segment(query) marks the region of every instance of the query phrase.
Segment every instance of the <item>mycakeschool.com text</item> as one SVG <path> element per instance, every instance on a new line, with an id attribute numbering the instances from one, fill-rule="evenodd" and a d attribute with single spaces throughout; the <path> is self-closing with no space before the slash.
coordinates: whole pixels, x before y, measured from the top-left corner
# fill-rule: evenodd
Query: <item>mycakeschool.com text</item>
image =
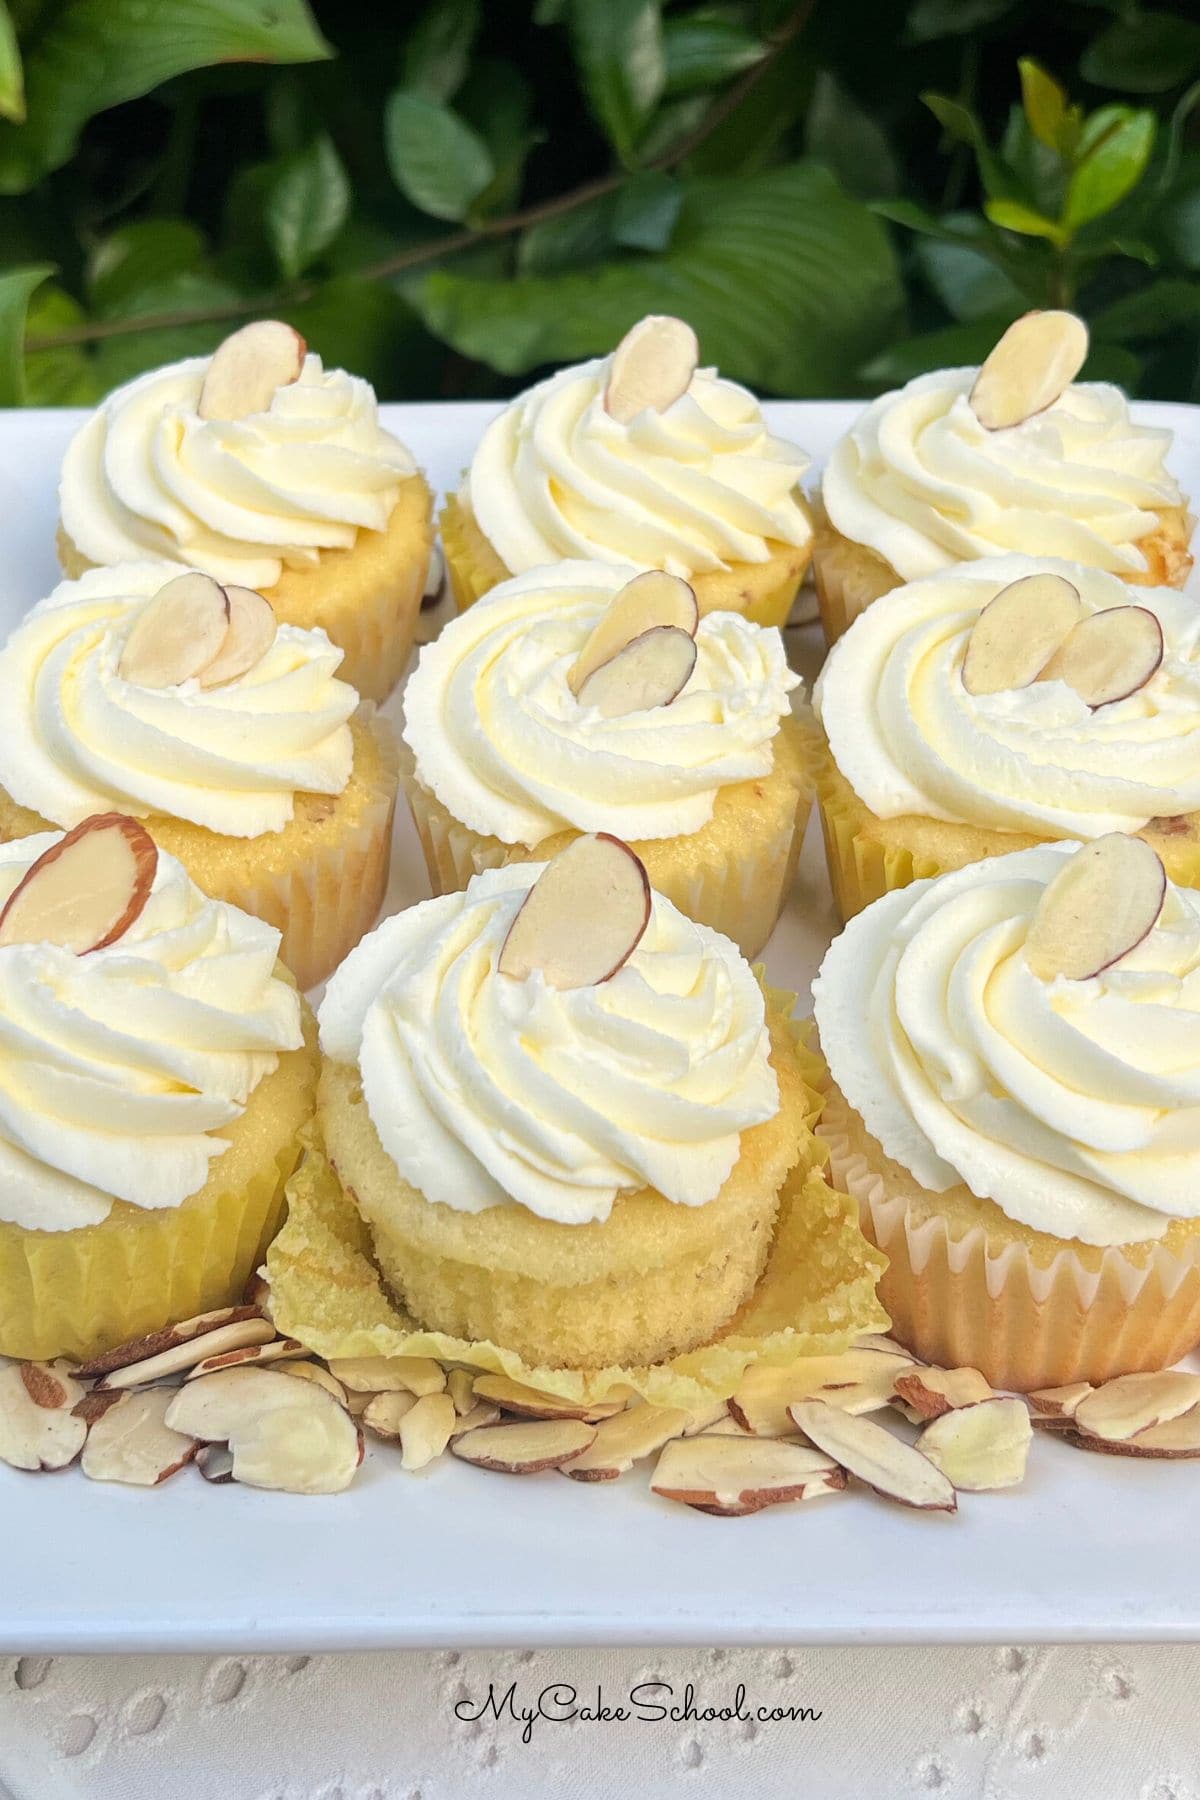
<path id="1" fill-rule="evenodd" d="M 530 1744 L 535 1726 L 541 1723 L 706 1723 L 807 1724 L 819 1722 L 823 1714 L 818 1707 L 756 1704 L 740 1682 L 727 1696 L 701 1696 L 690 1681 L 681 1690 L 661 1680 L 638 1683 L 621 1697 L 607 1699 L 602 1685 L 585 1693 L 568 1683 L 551 1683 L 525 1696 L 514 1681 L 503 1688 L 490 1682 L 484 1695 L 459 1697 L 454 1706 L 454 1716 L 462 1722 L 509 1720 L 521 1726 L 521 1742 Z"/>

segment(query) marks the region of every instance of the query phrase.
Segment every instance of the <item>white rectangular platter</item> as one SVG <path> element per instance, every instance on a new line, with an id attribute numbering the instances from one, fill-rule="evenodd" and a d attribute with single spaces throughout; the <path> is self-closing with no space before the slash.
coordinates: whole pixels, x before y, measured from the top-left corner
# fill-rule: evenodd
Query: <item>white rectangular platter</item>
<path id="1" fill-rule="evenodd" d="M 1200 1639 L 1200 1563 L 1182 1554 L 1200 1506 L 1200 1467 L 1087 1456 L 1039 1437 L 1025 1486 L 1009 1494 L 966 1496 L 958 1517 L 915 1514 L 864 1495 L 722 1521 L 657 1500 L 637 1473 L 615 1486 L 578 1484 L 551 1474 L 509 1481 L 446 1459 L 420 1475 L 401 1474 L 395 1456 L 377 1448 L 348 1494 L 314 1499 L 208 1486 L 188 1471 L 157 1492 L 88 1483 L 77 1471 L 39 1478 L 0 1468 L 0 1653 L 338 1649 L 501 1645 L 1005 1642 Z M 61 453 L 80 416 L 67 412 L 0 412 L 0 637 L 55 581 L 56 479 Z M 772 979 L 805 995 L 835 924 L 816 828 L 810 829 L 796 889 L 765 957 Z M 463 404 L 385 407 L 385 421 L 408 442 L 440 490 L 454 483 L 493 407 Z M 846 403 L 780 403 L 768 408 L 774 427 L 821 459 L 857 409 Z M 1146 404 L 1138 415 L 1177 432 L 1173 465 L 1189 493 L 1200 493 L 1200 409 Z M 398 823 L 390 908 L 404 907 L 428 892 L 418 845 L 407 818 Z M 810 676 L 819 651 L 814 627 L 796 634 L 796 663 Z"/>

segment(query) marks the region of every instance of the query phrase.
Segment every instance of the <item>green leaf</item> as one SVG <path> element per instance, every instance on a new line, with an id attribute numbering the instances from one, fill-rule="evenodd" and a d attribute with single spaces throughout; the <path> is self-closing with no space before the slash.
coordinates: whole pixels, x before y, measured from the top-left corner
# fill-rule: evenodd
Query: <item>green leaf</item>
<path id="1" fill-rule="evenodd" d="M 349 179 L 331 139 L 323 132 L 305 147 L 282 159 L 265 196 L 265 225 L 278 268 L 285 279 L 295 279 L 312 265 L 337 237 L 349 213 L 351 197 Z"/>
<path id="2" fill-rule="evenodd" d="M 88 293 L 93 308 L 103 316 L 122 311 L 141 290 L 199 265 L 205 253 L 205 240 L 197 227 L 182 219 L 142 220 L 119 228 L 98 242 L 89 259 L 87 274 Z"/>
<path id="3" fill-rule="evenodd" d="M 974 150 L 985 192 L 992 197 L 1018 198 L 1015 181 L 1011 173 L 990 148 L 979 120 L 969 107 L 960 102 L 939 94 L 926 92 L 919 97 L 934 115 L 952 140 L 968 145 Z"/>
<path id="4" fill-rule="evenodd" d="M 479 28 L 481 15 L 480 0 L 432 0 L 409 36 L 403 58 L 403 86 L 434 100 L 449 101 L 467 76 L 473 45 Z"/>
<path id="5" fill-rule="evenodd" d="M 1194 187 L 1182 193 L 1165 209 L 1160 221 L 1160 226 L 1164 239 L 1180 264 L 1188 269 L 1200 269 L 1200 182 Z"/>
<path id="6" fill-rule="evenodd" d="M 0 275 L 0 408 L 25 405 L 24 347 L 27 314 L 31 298 L 35 291 L 54 271 L 52 264 L 45 264 L 9 270 Z"/>
<path id="7" fill-rule="evenodd" d="M 919 237 L 914 248 L 917 262 L 931 288 L 955 319 L 964 322 L 1004 315 L 1015 317 L 1027 306 L 1027 298 L 1004 270 L 1000 268 L 982 251 L 964 244 Z"/>
<path id="8" fill-rule="evenodd" d="M 1081 75 L 1095 85 L 1140 93 L 1165 93 L 1190 77 L 1200 66 L 1200 25 L 1188 19 L 1163 13 L 1134 11 L 1128 16 L 1114 21 L 1084 49 L 1080 64 Z"/>
<path id="9" fill-rule="evenodd" d="M 1157 127 L 1155 115 L 1147 110 L 1132 112 L 1093 142 L 1074 172 L 1069 183 L 1063 223 L 1072 230 L 1111 211 L 1140 181 L 1147 167 L 1153 148 Z M 1086 141 L 1092 121 L 1089 120 L 1084 135 Z"/>
<path id="10" fill-rule="evenodd" d="M 982 25 L 990 24 L 1012 9 L 1013 0 L 918 0 L 909 13 L 905 34 L 907 41 L 917 43 L 945 37 L 973 33 Z"/>
<path id="11" fill-rule="evenodd" d="M 533 97 L 526 77 L 514 63 L 495 58 L 480 58 L 458 95 L 457 109 L 486 143 L 495 171 L 493 179 L 478 197 L 474 212 L 484 215 L 511 208 L 519 198 L 525 164 L 531 150 L 544 140 L 545 132 L 530 124 Z"/>
<path id="12" fill-rule="evenodd" d="M 465 218 L 475 200 L 490 184 L 496 172 L 486 144 L 471 127 L 446 105 L 398 88 L 388 97 L 384 115 L 385 146 L 389 167 L 396 184 L 414 206 L 435 218 L 458 221 Z"/>
<path id="13" fill-rule="evenodd" d="M 552 275 L 597 262 L 611 251 L 614 245 L 615 194 L 608 193 L 562 214 L 530 226 L 522 233 L 517 250 L 517 268 L 521 275 Z"/>
<path id="14" fill-rule="evenodd" d="M 287 63 L 314 61 L 332 54 L 303 0 L 178 0 L 152 5 L 145 0 L 67 0 L 40 16 L 26 52 L 25 79 L 28 116 L 26 125 L 0 124 L 0 192 L 25 192 L 42 174 L 65 163 L 73 153 L 83 125 L 97 113 L 147 93 L 184 72 L 220 63 L 254 62 Z"/>
<path id="15" fill-rule="evenodd" d="M 1060 137 L 1067 115 L 1066 91 L 1032 58 L 1019 58 L 1018 67 L 1020 76 L 1024 114 L 1035 137 L 1049 149 L 1057 151 L 1060 147 Z"/>
<path id="16" fill-rule="evenodd" d="M 22 122 L 26 116 L 23 69 L 20 50 L 11 14 L 5 0 L 0 0 L 0 117 L 18 123 Z"/>
<path id="17" fill-rule="evenodd" d="M 289 310 L 288 317 L 328 368 L 346 368 L 372 382 L 381 400 L 422 391 L 429 381 L 431 363 L 436 366 L 433 344 L 410 306 L 394 288 L 382 282 L 364 281 L 347 275 L 324 282 L 313 299 Z"/>
<path id="18" fill-rule="evenodd" d="M 613 237 L 616 243 L 629 248 L 651 251 L 664 250 L 669 243 L 683 204 L 684 192 L 680 183 L 665 173 L 648 170 L 633 174 L 617 194 L 613 217 Z"/>
<path id="19" fill-rule="evenodd" d="M 991 222 L 1001 228 L 1026 236 L 1044 238 L 1058 246 L 1063 246 L 1068 236 L 1057 221 L 1048 218 L 1019 201 L 1003 199 L 985 201 L 984 211 Z"/>
<path id="20" fill-rule="evenodd" d="M 1179 326 L 1200 321 L 1200 283 L 1174 279 L 1163 279 L 1149 283 L 1147 287 L 1114 302 L 1093 317 L 1091 323 L 1094 336 L 1119 341 L 1161 336 Z"/>
<path id="21" fill-rule="evenodd" d="M 662 39 L 666 73 L 664 93 L 669 97 L 708 91 L 721 85 L 759 62 L 767 50 L 764 43 L 733 18 L 703 12 L 666 19 L 663 27 Z"/>
<path id="22" fill-rule="evenodd" d="M 103 393 L 93 362 L 82 344 L 25 353 L 25 404 L 42 406 L 95 405 Z M 47 283 L 32 297 L 27 314 L 26 340 L 53 336 L 86 323 L 87 314 L 77 300 L 55 284 Z"/>
<path id="23" fill-rule="evenodd" d="M 849 192 L 868 199 L 894 194 L 899 186 L 899 169 L 887 135 L 874 117 L 859 104 L 828 70 L 819 71 L 805 118 L 805 149 L 811 157 L 826 164 Z"/>
<path id="24" fill-rule="evenodd" d="M 95 348 L 95 368 L 102 393 L 149 369 L 190 356 L 208 353 L 241 322 L 238 318 L 218 318 L 212 320 L 137 331 L 100 341 Z M 210 311 L 234 304 L 241 297 L 234 286 L 208 271 L 197 269 L 181 271 L 127 295 L 120 305 L 111 307 L 109 316 L 132 318 Z"/>
<path id="25" fill-rule="evenodd" d="M 625 164 L 633 163 L 636 140 L 665 89 L 666 67 L 661 16 L 658 0 L 571 0 L 567 14 L 572 48 L 590 110 Z"/>
<path id="26" fill-rule="evenodd" d="M 689 181 L 670 251 L 551 277 L 479 282 L 442 270 L 414 288 L 414 300 L 432 330 L 460 351 L 512 376 L 546 363 L 608 352 L 635 321 L 648 312 L 669 312 L 687 318 L 699 334 L 704 359 L 718 364 L 731 376 L 772 392 L 808 395 L 843 391 L 861 362 L 897 333 L 903 307 L 897 267 L 885 234 L 866 208 L 843 193 L 825 168 L 802 162 L 749 178 Z"/>

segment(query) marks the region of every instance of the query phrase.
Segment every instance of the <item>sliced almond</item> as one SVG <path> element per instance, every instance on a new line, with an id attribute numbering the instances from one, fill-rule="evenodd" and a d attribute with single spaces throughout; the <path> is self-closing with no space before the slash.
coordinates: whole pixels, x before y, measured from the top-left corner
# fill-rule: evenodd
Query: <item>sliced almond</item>
<path id="1" fill-rule="evenodd" d="M 654 627 L 667 626 L 678 628 L 694 639 L 698 628 L 699 612 L 694 590 L 685 580 L 661 571 L 648 571 L 635 577 L 618 591 L 584 643 L 567 679 L 571 691 L 577 695 L 589 676 L 635 640 Z"/>
<path id="2" fill-rule="evenodd" d="M 894 1392 L 924 1420 L 932 1420 L 952 1410 L 976 1405 L 994 1398 L 994 1391 L 980 1372 L 972 1368 L 945 1370 L 929 1366 L 911 1370 L 897 1376 Z"/>
<path id="3" fill-rule="evenodd" d="M 992 1491 L 1017 1485 L 1024 1479 L 1032 1433 L 1028 1409 L 1019 1398 L 994 1397 L 942 1413 L 926 1426 L 917 1441 L 917 1449 L 947 1477 L 958 1491 Z"/>
<path id="4" fill-rule="evenodd" d="M 832 1459 L 806 1445 L 761 1439 L 706 1435 L 672 1440 L 664 1446 L 649 1485 L 660 1496 L 721 1516 L 744 1516 L 776 1504 L 803 1499 L 813 1491 L 825 1491 L 838 1484 L 839 1471 Z"/>
<path id="5" fill-rule="evenodd" d="M 362 1459 L 362 1436 L 354 1419 L 327 1393 L 314 1383 L 302 1383 L 270 1369 L 234 1368 L 211 1374 L 174 1392 L 164 1415 L 168 1426 L 205 1442 L 226 1442 L 233 1457 L 232 1478 L 245 1485 L 298 1494 L 338 1493 L 349 1486 Z"/>
<path id="6" fill-rule="evenodd" d="M 186 1373 L 185 1380 L 194 1380 L 223 1368 L 251 1365 L 259 1366 L 282 1361 L 303 1359 L 308 1356 L 308 1352 L 298 1340 L 287 1338 L 275 1338 L 268 1342 L 246 1345 L 210 1355 Z"/>
<path id="7" fill-rule="evenodd" d="M 958 1508 L 953 1485 L 921 1452 L 867 1418 L 849 1415 L 819 1399 L 795 1401 L 789 1409 L 793 1421 L 805 1437 L 861 1482 L 883 1496 L 915 1509 L 954 1512 Z"/>
<path id="8" fill-rule="evenodd" d="M 269 601 L 256 591 L 232 584 L 225 588 L 229 614 L 225 639 L 213 660 L 200 671 L 198 676 L 200 688 L 209 689 L 238 678 L 254 668 L 274 643 L 277 627 L 276 615 Z"/>
<path id="9" fill-rule="evenodd" d="M 644 865 L 629 847 L 608 834 L 581 835 L 545 866 L 515 915 L 496 964 L 500 973 L 522 981 L 539 971 L 549 986 L 561 990 L 604 983 L 622 968 L 639 944 L 651 916 L 651 892 Z"/>
<path id="10" fill-rule="evenodd" d="M 729 1417 L 728 1400 L 715 1400 L 708 1404 L 688 1409 L 686 1423 L 679 1435 L 686 1437 L 697 1435 L 711 1429 L 721 1421 Z"/>
<path id="11" fill-rule="evenodd" d="M 165 1378 L 184 1373 L 217 1356 L 249 1346 L 267 1343 L 275 1337 L 273 1324 L 260 1317 L 248 1317 L 189 1337 L 139 1361 L 125 1364 L 102 1376 L 96 1385 L 99 1390 L 115 1391 L 149 1385 Z"/>
<path id="12" fill-rule="evenodd" d="M 1079 1402 L 1073 1413 L 1074 1425 L 1083 1433 L 1114 1442 L 1130 1439 L 1176 1418 L 1200 1404 L 1200 1375 L 1174 1369 L 1157 1372 L 1119 1376 L 1101 1385 Z"/>
<path id="13" fill-rule="evenodd" d="M 307 350 L 306 341 L 294 328 L 280 321 L 266 320 L 250 323 L 228 336 L 213 354 L 197 400 L 197 415 L 204 420 L 238 420 L 268 410 L 278 388 L 294 383 L 300 375 Z"/>
<path id="14" fill-rule="evenodd" d="M 452 1440 L 451 1447 L 454 1455 L 477 1466 L 495 1471 L 521 1475 L 559 1468 L 589 1448 L 596 1436 L 596 1427 L 580 1420 L 556 1419 L 497 1425 L 464 1432 Z"/>
<path id="15" fill-rule="evenodd" d="M 233 1483 L 234 1456 L 225 1443 L 202 1444 L 196 1452 L 194 1460 L 203 1478 L 211 1484 L 221 1485 Z"/>
<path id="16" fill-rule="evenodd" d="M 262 1269 L 252 1273 L 246 1282 L 242 1297 L 246 1306 L 260 1312 L 267 1318 L 271 1318 L 271 1290 L 270 1283 Z"/>
<path id="17" fill-rule="evenodd" d="M 502 1416 L 499 1407 L 487 1402 L 477 1402 L 464 1414 L 458 1417 L 451 1433 L 451 1437 L 455 1438 L 465 1433 L 500 1423 Z"/>
<path id="18" fill-rule="evenodd" d="M 891 1400 L 897 1379 L 913 1367 L 908 1358 L 856 1347 L 843 1353 L 806 1357 L 782 1368 L 755 1364 L 746 1371 L 738 1390 L 728 1403 L 730 1413 L 744 1429 L 763 1437 L 779 1437 L 793 1430 L 788 1408 L 793 1401 L 818 1395 L 844 1410 L 857 1413 L 882 1409 Z"/>
<path id="19" fill-rule="evenodd" d="M 456 1368 L 448 1371 L 446 1381 L 446 1389 L 450 1394 L 458 1414 L 464 1416 L 471 1411 L 475 1404 L 474 1386 L 475 1376 L 470 1369 Z"/>
<path id="20" fill-rule="evenodd" d="M 633 326 L 613 352 L 603 400 L 605 411 L 619 423 L 627 424 L 647 409 L 661 413 L 686 393 L 699 361 L 699 345 L 694 330 L 676 317 L 649 315 Z"/>
<path id="21" fill-rule="evenodd" d="M 865 1333 L 856 1340 L 854 1348 L 865 1350 L 876 1350 L 886 1354 L 896 1356 L 911 1362 L 915 1365 L 921 1365 L 921 1359 L 890 1336 L 873 1333 Z"/>
<path id="22" fill-rule="evenodd" d="M 321 1387 L 343 1406 L 347 1406 L 347 1392 L 341 1383 L 321 1363 L 310 1360 L 289 1361 L 285 1359 L 280 1368 L 280 1372 L 305 1381 L 309 1381 Z"/>
<path id="23" fill-rule="evenodd" d="M 213 578 L 193 570 L 169 580 L 139 611 L 126 638 L 117 667 L 121 678 L 144 689 L 159 690 L 180 684 L 199 675 L 216 658 L 225 643 L 230 619 L 230 606 L 224 589 Z"/>
<path id="24" fill-rule="evenodd" d="M 1114 1440 L 1095 1436 L 1072 1427 L 1063 1434 L 1065 1440 L 1081 1448 L 1111 1454 L 1146 1458 L 1187 1460 L 1200 1458 L 1200 1407 L 1194 1407 L 1181 1414 L 1148 1427 L 1129 1438 Z"/>
<path id="25" fill-rule="evenodd" d="M 72 1410 L 75 1416 L 83 1421 L 89 1428 L 115 1405 L 119 1404 L 123 1397 L 121 1392 L 112 1392 L 93 1389 L 84 1394 L 83 1398 L 76 1403 Z"/>
<path id="26" fill-rule="evenodd" d="M 980 611 L 969 637 L 962 668 L 962 683 L 969 694 L 979 696 L 1031 686 L 1077 624 L 1087 616 L 1077 588 L 1054 573 L 1039 573 L 1022 577 L 999 591 Z"/>
<path id="27" fill-rule="evenodd" d="M 596 1482 L 613 1480 L 630 1470 L 636 1462 L 658 1451 L 665 1443 L 680 1436 L 688 1415 L 681 1409 L 659 1407 L 648 1404 L 640 1404 L 624 1410 L 599 1424 L 592 1445 L 564 1468 L 563 1473 L 579 1481 Z"/>
<path id="28" fill-rule="evenodd" d="M 198 1447 L 196 1440 L 175 1431 L 165 1424 L 165 1414 L 174 1396 L 168 1388 L 118 1394 L 117 1403 L 92 1425 L 81 1458 L 81 1470 L 89 1479 L 148 1487 L 159 1486 L 193 1459 Z"/>
<path id="29" fill-rule="evenodd" d="M 1125 699 L 1145 686 L 1161 666 L 1164 650 L 1162 628 L 1156 616 L 1146 608 L 1133 605 L 1117 607 L 1087 615 L 1078 621 L 1040 672 L 1039 681 L 1059 680 L 1066 684 L 1093 710 Z"/>
<path id="30" fill-rule="evenodd" d="M 682 1436 L 700 1435 L 705 1436 L 727 1436 L 742 1437 L 754 1434 L 732 1414 L 728 1412 L 710 1424 L 702 1433 L 682 1432 Z"/>
<path id="31" fill-rule="evenodd" d="M 407 1391 L 391 1390 L 373 1395 L 360 1417 L 363 1427 L 377 1437 L 386 1441 L 399 1442 L 401 1421 L 412 1408 L 418 1404 L 417 1396 Z"/>
<path id="32" fill-rule="evenodd" d="M 1069 857 L 1045 888 L 1032 915 L 1024 946 L 1025 959 L 1035 975 L 1046 981 L 1062 976 L 1072 980 L 1090 979 L 1121 960 L 1147 937 L 1157 923 L 1166 893 L 1166 872 L 1156 852 L 1143 840 L 1114 832 L 1085 844 Z"/>
<path id="33" fill-rule="evenodd" d="M 88 1424 L 73 1410 L 84 1398 L 84 1390 L 62 1365 L 13 1362 L 0 1367 L 0 1462 L 27 1471 L 60 1470 L 77 1457 L 87 1436 Z"/>
<path id="34" fill-rule="evenodd" d="M 78 1366 L 75 1372 L 80 1379 L 92 1379 L 105 1376 L 119 1369 L 140 1362 L 218 1328 L 252 1319 L 262 1319 L 262 1314 L 258 1305 L 247 1303 L 212 1310 L 158 1330 L 115 1347 Z"/>
<path id="35" fill-rule="evenodd" d="M 423 1396 L 417 1400 L 400 1421 L 399 1433 L 402 1452 L 402 1466 L 409 1471 L 419 1470 L 440 1457 L 448 1447 L 458 1419 L 451 1396 L 445 1392 Z"/>
<path id="36" fill-rule="evenodd" d="M 123 814 L 112 813 L 90 816 L 33 861 L 0 911 L 0 947 L 23 943 L 49 943 L 82 955 L 104 948 L 121 938 L 140 915 L 151 892 L 157 868 L 157 847 L 142 825 Z"/>
<path id="37" fill-rule="evenodd" d="M 433 1357 L 400 1357 L 331 1358 L 328 1366 L 337 1379 L 348 1389 L 364 1393 L 403 1391 L 419 1396 L 442 1391 L 446 1384 L 445 1370 Z"/>
<path id="38" fill-rule="evenodd" d="M 1067 1421 L 1071 1420 L 1080 1402 L 1094 1391 L 1091 1383 L 1081 1381 L 1052 1388 L 1031 1391 L 1025 1397 L 1035 1417 L 1042 1417 Z"/>
<path id="39" fill-rule="evenodd" d="M 1009 326 L 982 365 L 969 397 L 969 405 L 980 423 L 989 431 L 1012 427 L 1052 406 L 1077 376 L 1088 356 L 1088 330 L 1082 320 L 1068 311 L 1029 311 Z"/>
<path id="40" fill-rule="evenodd" d="M 594 1420 L 609 1417 L 621 1411 L 625 1404 L 624 1400 L 597 1403 L 573 1399 L 536 1390 L 500 1374 L 483 1373 L 475 1377 L 474 1397 L 500 1406 L 504 1411 L 527 1417 L 544 1419 L 563 1418 Z"/>
<path id="41" fill-rule="evenodd" d="M 577 691 L 580 706 L 595 710 L 605 719 L 670 705 L 684 689 L 695 668 L 697 654 L 695 642 L 688 633 L 673 626 L 656 626 L 640 635 L 589 675 Z"/>

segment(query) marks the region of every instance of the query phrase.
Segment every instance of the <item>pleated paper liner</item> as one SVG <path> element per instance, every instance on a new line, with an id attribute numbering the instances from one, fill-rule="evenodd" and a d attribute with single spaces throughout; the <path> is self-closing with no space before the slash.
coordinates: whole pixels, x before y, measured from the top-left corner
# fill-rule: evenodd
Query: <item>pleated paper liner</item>
<path id="1" fill-rule="evenodd" d="M 890 564 L 870 550 L 843 537 L 828 521 L 819 508 L 813 551 L 812 568 L 820 616 L 827 643 L 832 646 L 867 607 L 884 594 L 902 585 L 902 579 Z"/>

